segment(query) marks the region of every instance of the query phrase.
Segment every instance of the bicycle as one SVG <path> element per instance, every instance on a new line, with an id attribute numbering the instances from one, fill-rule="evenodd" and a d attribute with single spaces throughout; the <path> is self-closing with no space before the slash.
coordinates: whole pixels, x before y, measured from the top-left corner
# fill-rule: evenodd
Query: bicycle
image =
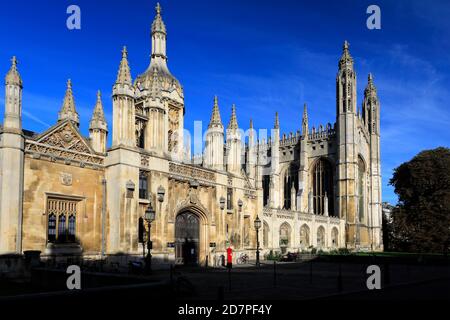
<path id="1" fill-rule="evenodd" d="M 249 261 L 249 256 L 245 253 L 243 253 L 237 260 L 237 264 L 247 264 Z"/>

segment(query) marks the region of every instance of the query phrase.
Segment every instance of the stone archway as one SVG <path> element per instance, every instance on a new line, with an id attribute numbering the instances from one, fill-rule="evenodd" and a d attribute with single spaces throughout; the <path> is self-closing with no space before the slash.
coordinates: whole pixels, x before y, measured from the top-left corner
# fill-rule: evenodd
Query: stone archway
<path id="1" fill-rule="evenodd" d="M 188 205 L 179 209 L 175 219 L 175 264 L 198 265 L 202 265 L 206 263 L 207 257 L 209 252 L 208 247 L 209 239 L 207 214 L 197 206 L 193 205 Z"/>

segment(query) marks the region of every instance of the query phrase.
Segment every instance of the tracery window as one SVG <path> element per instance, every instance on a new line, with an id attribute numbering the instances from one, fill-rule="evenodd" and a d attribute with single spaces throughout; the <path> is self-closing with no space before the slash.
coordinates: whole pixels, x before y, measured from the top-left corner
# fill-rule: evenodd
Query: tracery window
<path id="1" fill-rule="evenodd" d="M 338 231 L 336 227 L 335 226 L 332 230 L 331 234 L 332 246 L 333 248 L 337 248 L 339 246 L 338 235 Z"/>
<path id="2" fill-rule="evenodd" d="M 323 226 L 320 226 L 317 231 L 317 246 L 320 250 L 321 249 L 325 247 L 325 230 Z"/>
<path id="3" fill-rule="evenodd" d="M 329 162 L 324 159 L 319 159 L 315 165 L 312 171 L 312 179 L 313 203 L 314 213 L 323 215 L 325 212 L 325 201 L 327 198 L 328 210 L 328 215 L 334 216 L 334 194 L 333 189 L 334 189 L 332 168 Z"/>
<path id="4" fill-rule="evenodd" d="M 290 242 L 291 228 L 289 224 L 285 222 L 280 227 L 280 233 L 279 237 L 280 247 L 288 247 L 290 246 Z"/>
<path id="5" fill-rule="evenodd" d="M 270 187 L 270 177 L 269 175 L 265 175 L 264 174 L 262 183 L 263 185 L 263 205 L 265 206 L 267 205 L 269 201 Z"/>
<path id="6" fill-rule="evenodd" d="M 76 225 L 77 205 L 78 201 L 76 200 L 55 198 L 49 198 L 47 202 L 48 223 L 47 228 L 47 236 L 48 242 L 76 242 Z"/>

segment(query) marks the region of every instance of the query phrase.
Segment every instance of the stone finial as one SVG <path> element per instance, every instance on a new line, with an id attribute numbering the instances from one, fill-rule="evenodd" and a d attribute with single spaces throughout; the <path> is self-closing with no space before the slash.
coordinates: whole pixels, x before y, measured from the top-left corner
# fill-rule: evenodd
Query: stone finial
<path id="1" fill-rule="evenodd" d="M 350 54 L 349 49 L 349 44 L 347 40 L 345 40 L 343 46 L 343 52 L 339 61 L 339 69 L 348 68 L 353 68 L 353 59 Z"/>
<path id="2" fill-rule="evenodd" d="M 279 123 L 279 119 L 278 112 L 275 113 L 275 118 L 274 129 L 278 129 L 280 128 Z"/>
<path id="3" fill-rule="evenodd" d="M 69 79 L 68 78 L 66 91 L 62 106 L 58 115 L 58 121 L 62 121 L 68 119 L 79 125 L 79 116 L 76 110 L 75 105 L 74 96 L 73 98 L 72 84 L 71 79 Z"/>
<path id="4" fill-rule="evenodd" d="M 129 66 L 127 56 L 128 58 L 128 54 L 126 46 L 124 46 L 122 50 L 122 57 L 119 68 L 116 81 L 116 84 L 127 84 L 131 85 L 131 80 L 132 82 L 130 68 Z"/>
<path id="5" fill-rule="evenodd" d="M 377 94 L 377 90 L 374 84 L 373 77 L 373 76 L 370 72 L 368 75 L 368 83 L 365 89 L 364 94 L 366 97 L 372 95 L 372 96 L 376 96 Z"/>
<path id="6" fill-rule="evenodd" d="M 307 138 L 309 133 L 308 122 L 307 104 L 305 103 L 304 102 L 304 107 L 302 121 L 302 129 L 303 139 Z"/>
<path id="7" fill-rule="evenodd" d="M 238 128 L 237 118 L 236 113 L 236 108 L 234 103 L 232 106 L 232 112 L 229 124 L 228 125 L 227 129 L 237 130 Z"/>
<path id="8" fill-rule="evenodd" d="M 151 27 L 152 33 L 158 32 L 166 34 L 166 28 L 161 15 L 162 9 L 159 3 L 160 2 L 158 2 L 155 8 L 155 10 L 156 14 Z"/>
<path id="9" fill-rule="evenodd" d="M 250 118 L 250 122 L 249 127 L 251 129 L 253 129 L 253 122 L 252 118 Z"/>
<path id="10" fill-rule="evenodd" d="M 208 127 L 210 128 L 215 127 L 222 127 L 223 129 L 223 123 L 222 125 L 221 119 L 219 107 L 218 102 L 218 97 L 216 96 L 214 96 L 214 101 L 213 108 L 209 125 Z"/>
<path id="11" fill-rule="evenodd" d="M 14 55 L 11 59 L 11 66 L 5 78 L 5 83 L 8 85 L 16 85 L 22 87 L 23 83 L 20 75 L 18 71 L 17 66 L 18 62 L 15 56 Z"/>
<path id="12" fill-rule="evenodd" d="M 99 89 L 97 93 L 97 98 L 96 102 L 92 116 L 89 129 L 101 129 L 107 131 L 107 124 L 105 118 L 103 106 L 101 98 L 101 93 Z"/>

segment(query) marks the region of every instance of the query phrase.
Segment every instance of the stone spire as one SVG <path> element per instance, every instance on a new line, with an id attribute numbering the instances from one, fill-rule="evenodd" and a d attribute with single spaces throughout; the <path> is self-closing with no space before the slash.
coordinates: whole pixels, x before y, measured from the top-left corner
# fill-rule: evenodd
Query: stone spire
<path id="1" fill-rule="evenodd" d="M 5 78 L 5 81 L 6 85 L 16 85 L 22 88 L 23 86 L 22 80 L 17 68 L 17 60 L 15 56 L 13 56 L 11 60 L 11 66 Z"/>
<path id="2" fill-rule="evenodd" d="M 274 129 L 279 129 L 279 119 L 278 112 L 276 112 L 275 117 Z"/>
<path id="3" fill-rule="evenodd" d="M 302 133 L 303 139 L 307 138 L 309 133 L 308 122 L 307 104 L 305 102 L 304 107 L 302 121 Z"/>
<path id="4" fill-rule="evenodd" d="M 236 130 L 238 129 L 238 126 L 236 114 L 236 108 L 234 103 L 232 106 L 232 112 L 229 124 L 228 125 L 227 129 Z"/>
<path id="5" fill-rule="evenodd" d="M 105 118 L 102 102 L 101 98 L 101 94 L 100 90 L 98 90 L 97 95 L 97 99 L 92 116 L 90 123 L 90 129 L 101 129 L 107 131 L 107 124 Z"/>
<path id="6" fill-rule="evenodd" d="M 350 54 L 349 49 L 349 44 L 346 39 L 344 42 L 343 48 L 343 52 L 339 61 L 339 68 L 340 70 L 345 68 L 349 69 L 353 69 L 353 59 Z"/>
<path id="7" fill-rule="evenodd" d="M 156 57 L 162 58 L 163 60 L 167 60 L 166 51 L 166 28 L 164 23 L 162 19 L 161 13 L 162 9 L 158 2 L 155 8 L 156 14 L 151 27 L 152 47 L 152 52 L 151 57 L 152 59 Z"/>
<path id="8" fill-rule="evenodd" d="M 131 81 L 132 82 L 130 69 L 127 58 L 128 54 L 126 46 L 124 46 L 122 50 L 122 57 L 119 68 L 116 81 L 116 84 L 127 84 L 131 85 Z"/>
<path id="9" fill-rule="evenodd" d="M 72 90 L 72 83 L 70 79 L 68 79 L 67 83 L 67 87 L 65 95 L 63 102 L 63 104 L 58 115 L 58 121 L 62 121 L 68 119 L 72 121 L 78 126 L 79 124 L 79 116 L 77 112 L 75 107 L 75 103 Z"/>
<path id="10" fill-rule="evenodd" d="M 368 83 L 365 89 L 364 94 L 366 97 L 371 96 L 377 97 L 377 90 L 375 86 L 373 81 L 373 77 L 371 73 L 369 73 L 368 76 Z"/>
<path id="11" fill-rule="evenodd" d="M 253 129 L 253 122 L 252 118 L 250 118 L 250 122 L 249 127 L 251 129 Z"/>
<path id="12" fill-rule="evenodd" d="M 218 97 L 216 96 L 214 96 L 214 103 L 211 117 L 210 122 L 208 128 L 217 127 L 222 127 L 223 129 L 223 123 L 222 125 L 221 119 L 220 112 L 218 104 Z"/>

